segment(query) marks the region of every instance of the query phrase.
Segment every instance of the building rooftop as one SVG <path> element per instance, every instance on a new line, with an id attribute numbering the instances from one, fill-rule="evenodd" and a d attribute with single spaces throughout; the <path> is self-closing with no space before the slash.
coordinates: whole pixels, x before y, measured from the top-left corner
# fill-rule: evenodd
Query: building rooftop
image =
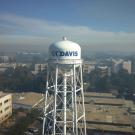
<path id="1" fill-rule="evenodd" d="M 133 117 L 135 117 L 135 114 L 132 113 L 130 113 L 135 111 L 135 106 L 133 102 L 129 100 L 120 99 L 115 97 L 115 96 L 110 93 L 100 93 L 92 92 L 89 92 L 85 93 L 85 103 L 86 115 L 87 129 L 91 130 L 111 132 L 115 132 L 130 133 L 134 133 L 135 131 L 133 127 L 135 125 L 132 123 L 135 123 Z"/>
<path id="2" fill-rule="evenodd" d="M 22 92 L 24 93 L 14 93 L 13 96 L 13 103 L 18 104 L 22 104 L 32 106 L 37 103 L 37 102 L 43 98 L 42 94 L 33 92 L 24 92 L 26 93 Z"/>
<path id="3" fill-rule="evenodd" d="M 87 123 L 87 129 L 94 130 L 104 131 L 111 132 L 117 132 L 128 133 L 126 134 L 130 133 L 134 133 L 134 129 L 130 126 L 118 126 L 112 125 L 98 124 L 91 124 Z"/>
<path id="4" fill-rule="evenodd" d="M 104 97 L 106 98 L 101 97 L 103 98 L 90 97 L 86 96 L 88 97 L 85 97 L 85 103 L 89 104 L 93 104 L 91 103 L 98 105 L 108 105 L 117 106 L 121 106 L 125 104 L 124 100 L 125 101 L 124 99 L 108 98 Z"/>
<path id="5" fill-rule="evenodd" d="M 1 92 L 0 93 L 0 98 L 4 97 L 4 96 L 8 95 L 8 94 Z"/>
<path id="6" fill-rule="evenodd" d="M 111 93 L 104 93 L 90 92 L 85 92 L 84 95 L 86 97 L 93 97 L 106 98 L 116 98 L 116 96 Z"/>

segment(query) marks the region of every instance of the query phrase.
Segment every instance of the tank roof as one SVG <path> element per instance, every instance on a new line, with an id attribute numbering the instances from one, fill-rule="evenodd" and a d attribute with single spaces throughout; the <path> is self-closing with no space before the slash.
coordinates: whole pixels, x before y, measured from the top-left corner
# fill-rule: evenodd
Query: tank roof
<path id="1" fill-rule="evenodd" d="M 81 59 L 81 49 L 79 45 L 79 44 L 76 43 L 72 41 L 67 40 L 66 36 L 65 38 L 64 36 L 62 41 L 59 41 L 50 45 L 49 50 L 49 59 L 56 59 L 58 60 L 65 59 L 63 60 L 68 59 L 68 60 L 73 59 L 71 60 Z"/>

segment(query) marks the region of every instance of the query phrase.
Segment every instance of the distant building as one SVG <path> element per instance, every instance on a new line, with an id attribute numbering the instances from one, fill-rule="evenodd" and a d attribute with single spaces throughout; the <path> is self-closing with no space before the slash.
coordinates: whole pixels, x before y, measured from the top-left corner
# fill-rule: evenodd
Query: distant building
<path id="1" fill-rule="evenodd" d="M 123 60 L 124 59 L 117 59 L 119 60 L 112 59 L 111 69 L 112 73 L 118 73 L 121 69 L 122 64 Z"/>
<path id="2" fill-rule="evenodd" d="M 131 69 L 133 74 L 135 74 L 135 60 L 132 61 L 132 67 L 131 65 L 132 68 Z"/>
<path id="3" fill-rule="evenodd" d="M 94 70 L 95 70 L 95 64 L 93 64 L 89 62 L 85 61 L 83 65 L 83 72 L 85 73 L 89 73 Z"/>
<path id="4" fill-rule="evenodd" d="M 12 115 L 12 95 L 10 94 L 6 94 L 0 93 L 0 123 L 1 123 L 7 119 Z"/>
<path id="5" fill-rule="evenodd" d="M 31 72 L 34 74 L 35 74 L 39 73 L 43 71 L 47 68 L 47 64 L 35 64 L 35 70 Z"/>
<path id="6" fill-rule="evenodd" d="M 10 64 L 6 63 L 1 63 L 0 66 L 0 73 L 1 73 L 5 72 L 8 68 L 12 67 Z"/>
<path id="7" fill-rule="evenodd" d="M 101 77 L 110 76 L 111 74 L 110 68 L 107 66 L 97 66 L 96 70 L 97 70 L 98 75 Z"/>
<path id="8" fill-rule="evenodd" d="M 126 69 L 128 73 L 131 74 L 131 68 L 132 64 L 131 61 L 123 61 L 122 66 L 122 67 L 125 71 Z"/>
<path id="9" fill-rule="evenodd" d="M 6 72 L 5 71 L 9 68 L 13 68 L 14 69 L 19 66 L 26 67 L 30 66 L 28 64 L 18 63 L 11 63 L 13 64 L 7 63 L 0 63 L 0 73 Z"/>
<path id="10" fill-rule="evenodd" d="M 5 63 L 9 62 L 9 56 L 0 56 L 0 63 Z"/>

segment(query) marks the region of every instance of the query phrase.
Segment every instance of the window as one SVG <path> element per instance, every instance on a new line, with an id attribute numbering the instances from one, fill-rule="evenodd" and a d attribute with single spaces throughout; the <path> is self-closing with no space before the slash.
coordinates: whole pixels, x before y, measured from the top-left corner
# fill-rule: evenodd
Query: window
<path id="1" fill-rule="evenodd" d="M 9 100 L 8 99 L 3 102 L 6 103 L 9 101 Z"/>
<path id="2" fill-rule="evenodd" d="M 4 109 L 6 112 L 9 108 L 9 106 Z"/>
<path id="3" fill-rule="evenodd" d="M 8 116 L 8 114 L 6 114 L 5 117 L 6 119 Z"/>

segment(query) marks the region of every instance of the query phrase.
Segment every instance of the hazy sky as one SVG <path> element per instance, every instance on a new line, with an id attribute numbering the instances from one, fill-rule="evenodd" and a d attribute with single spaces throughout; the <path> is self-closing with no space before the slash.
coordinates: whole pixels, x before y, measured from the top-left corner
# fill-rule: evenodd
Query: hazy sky
<path id="1" fill-rule="evenodd" d="M 135 52 L 135 0 L 0 0 L 0 51 L 32 50 L 46 50 L 49 44 L 61 40 L 61 36 L 67 36 L 68 39 L 76 42 L 80 44 L 84 48 L 88 50 L 99 51 L 112 51 Z"/>

